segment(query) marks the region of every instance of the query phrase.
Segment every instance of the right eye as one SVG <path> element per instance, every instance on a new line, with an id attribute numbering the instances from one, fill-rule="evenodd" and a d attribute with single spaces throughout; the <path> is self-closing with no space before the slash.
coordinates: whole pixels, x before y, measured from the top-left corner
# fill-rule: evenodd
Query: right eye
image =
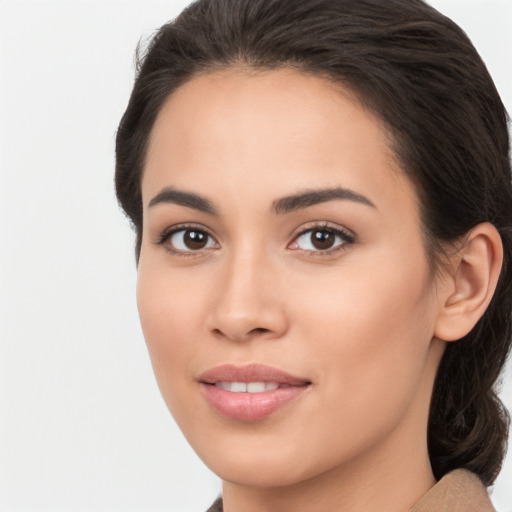
<path id="1" fill-rule="evenodd" d="M 204 249 L 210 249 L 218 246 L 217 242 L 206 231 L 195 228 L 178 228 L 180 229 L 175 229 L 163 235 L 159 241 L 160 245 L 165 245 L 172 253 L 188 253 L 200 251 Z"/>

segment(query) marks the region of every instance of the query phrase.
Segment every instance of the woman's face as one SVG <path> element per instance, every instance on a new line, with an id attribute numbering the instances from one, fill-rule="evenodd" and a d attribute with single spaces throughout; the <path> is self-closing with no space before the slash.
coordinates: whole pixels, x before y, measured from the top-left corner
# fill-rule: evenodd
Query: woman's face
<path id="1" fill-rule="evenodd" d="M 329 473 L 379 466 L 379 462 L 416 457 L 426 446 L 425 433 L 432 384 L 443 346 L 433 335 L 440 306 L 423 245 L 417 195 L 396 164 L 385 128 L 346 93 L 318 78 L 289 70 L 262 72 L 230 70 L 195 77 L 172 95 L 160 113 L 153 129 L 142 183 L 144 219 L 137 292 L 140 317 L 156 377 L 166 403 L 192 446 L 209 466 L 226 481 L 253 486 L 284 486 Z"/>

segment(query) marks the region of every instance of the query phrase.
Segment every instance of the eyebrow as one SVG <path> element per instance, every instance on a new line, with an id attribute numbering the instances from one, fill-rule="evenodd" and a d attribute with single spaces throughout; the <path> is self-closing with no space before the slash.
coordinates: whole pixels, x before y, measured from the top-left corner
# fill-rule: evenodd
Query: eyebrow
<path id="1" fill-rule="evenodd" d="M 334 200 L 348 200 L 372 207 L 376 209 L 376 207 L 372 201 L 366 197 L 349 189 L 338 187 L 332 188 L 307 190 L 296 194 L 284 197 L 273 202 L 272 209 L 275 214 L 283 214 L 306 208 L 318 204 Z"/>
<path id="2" fill-rule="evenodd" d="M 338 187 L 333 188 L 319 189 L 313 189 L 284 197 L 274 201 L 272 204 L 272 210 L 274 214 L 279 215 L 310 207 L 318 204 L 334 200 L 347 200 L 376 208 L 373 202 L 366 197 L 349 189 Z M 204 197 L 194 193 L 177 190 L 171 187 L 166 187 L 149 201 L 150 208 L 160 204 L 177 204 L 213 215 L 218 215 L 218 211 L 209 200 Z"/>
<path id="3" fill-rule="evenodd" d="M 163 203 L 170 203 L 180 205 L 201 211 L 213 215 L 218 215 L 217 210 L 209 200 L 197 194 L 178 190 L 171 187 L 165 188 L 150 200 L 149 205 L 150 208 Z"/>

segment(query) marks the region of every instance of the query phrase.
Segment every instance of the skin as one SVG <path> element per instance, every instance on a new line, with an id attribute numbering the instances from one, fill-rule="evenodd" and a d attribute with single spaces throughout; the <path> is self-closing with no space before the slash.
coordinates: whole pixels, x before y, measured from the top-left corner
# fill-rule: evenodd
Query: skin
<path id="1" fill-rule="evenodd" d="M 137 293 L 140 318 L 158 384 L 167 405 L 190 443 L 207 465 L 223 479 L 224 511 L 406 511 L 435 483 L 427 453 L 426 430 L 432 385 L 446 343 L 437 338 L 436 329 L 453 326 L 445 310 L 458 292 L 455 270 L 432 276 L 424 246 L 417 193 L 394 159 L 387 130 L 346 92 L 316 77 L 285 69 L 264 72 L 234 69 L 195 77 L 170 96 L 153 127 L 142 183 L 144 220 Z M 261 363 L 310 380 L 307 392 L 263 420 L 247 422 L 226 418 L 215 411 L 201 393 L 198 378 L 204 371 L 224 363 Z M 342 187 L 365 197 L 372 205 L 351 199 L 334 199 L 278 215 L 271 209 L 277 199 L 309 190 Z M 217 215 L 165 200 L 151 206 L 150 201 L 168 187 L 202 196 L 212 203 Z M 162 233 L 185 222 L 210 235 L 206 248 L 191 250 L 183 245 L 183 232 L 162 243 Z M 336 238 L 331 252 L 313 247 L 309 235 L 296 235 L 321 224 L 319 229 L 335 228 L 350 233 L 352 241 Z M 475 243 L 484 251 L 489 244 Z"/>

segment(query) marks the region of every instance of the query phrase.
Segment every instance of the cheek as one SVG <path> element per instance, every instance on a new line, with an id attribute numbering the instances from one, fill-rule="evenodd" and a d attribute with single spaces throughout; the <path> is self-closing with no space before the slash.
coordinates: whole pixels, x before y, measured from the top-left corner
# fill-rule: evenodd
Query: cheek
<path id="1" fill-rule="evenodd" d="M 422 405 L 424 378 L 431 338 L 432 302 L 429 298 L 428 279 L 422 279 L 416 271 L 415 279 L 409 271 L 388 279 L 371 279 L 369 274 L 362 280 L 356 276 L 352 279 L 347 275 L 344 279 L 324 287 L 323 292 L 304 294 L 296 309 L 301 320 L 299 339 L 303 340 L 308 362 L 318 373 L 318 403 L 308 416 L 317 418 L 316 427 L 311 426 L 308 436 L 308 444 L 313 452 L 330 454 L 317 462 L 325 466 L 341 457 L 347 460 L 382 439 L 415 410 L 416 404 Z"/>
<path id="2" fill-rule="evenodd" d="M 421 378 L 426 363 L 433 332 L 435 316 L 435 304 L 431 290 L 431 284 L 426 265 L 419 266 L 404 262 L 401 266 L 394 264 L 392 272 L 384 273 L 381 266 L 366 265 L 359 269 L 349 268 L 346 272 L 341 269 L 327 281 L 318 283 L 315 291 L 309 286 L 310 293 L 295 293 L 302 298 L 295 308 L 302 329 L 301 338 L 309 341 L 317 348 L 312 354 L 313 365 L 320 370 L 320 377 L 328 388 L 330 397 L 337 394 L 352 403 L 356 409 L 399 410 L 410 397 Z"/>
<path id="3" fill-rule="evenodd" d="M 197 297 L 201 297 L 200 291 L 195 289 L 198 285 L 195 281 L 184 279 L 171 273 L 157 272 L 152 265 L 147 265 L 140 263 L 137 284 L 137 302 L 141 324 L 156 378 L 165 400 L 171 407 L 172 396 L 180 394 L 179 390 L 184 383 L 183 378 L 184 373 L 191 379 L 191 374 L 190 364 L 193 357 L 197 352 L 198 341 L 200 337 L 200 326 L 199 317 L 201 313 L 201 308 Z"/>

